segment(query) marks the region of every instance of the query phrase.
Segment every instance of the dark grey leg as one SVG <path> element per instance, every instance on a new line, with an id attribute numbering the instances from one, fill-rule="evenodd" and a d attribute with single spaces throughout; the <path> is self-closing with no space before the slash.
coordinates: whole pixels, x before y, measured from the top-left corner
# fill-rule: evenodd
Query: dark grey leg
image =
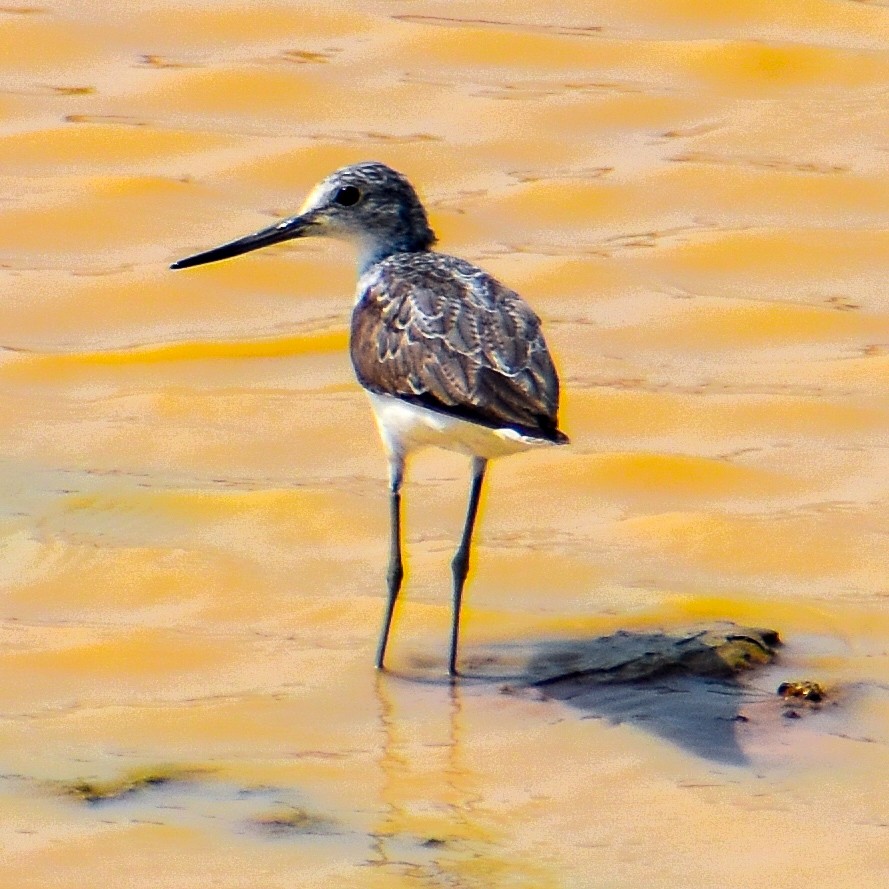
<path id="1" fill-rule="evenodd" d="M 395 605 L 401 586 L 404 574 L 401 553 L 401 489 L 404 471 L 404 457 L 393 456 L 390 461 L 390 544 L 389 563 L 387 575 L 388 593 L 388 601 L 378 646 L 376 661 L 376 667 L 382 670 Z"/>
<path id="2" fill-rule="evenodd" d="M 450 651 L 448 670 L 450 676 L 457 676 L 456 663 L 459 629 L 460 611 L 464 585 L 468 570 L 472 535 L 480 498 L 481 490 L 487 465 L 487 459 L 474 456 L 472 464 L 472 479 L 466 516 L 461 541 L 452 561 L 453 583 L 453 609 Z"/>

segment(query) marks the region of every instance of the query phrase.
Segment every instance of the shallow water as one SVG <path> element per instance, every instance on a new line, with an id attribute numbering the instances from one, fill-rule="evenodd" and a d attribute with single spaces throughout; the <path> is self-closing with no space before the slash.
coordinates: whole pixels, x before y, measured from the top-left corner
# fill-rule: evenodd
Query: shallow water
<path id="1" fill-rule="evenodd" d="M 889 396 L 889 186 L 886 179 L 889 12 L 883 4 L 836 0 L 567 2 L 552 10 L 533 3 L 355 2 L 342 9 L 317 3 L 148 0 L 137 16 L 121 4 L 49 2 L 0 8 L 0 269 L 4 293 L 0 364 L 1 593 L 0 882 L 18 887 L 366 886 L 705 887 L 731 880 L 787 887 L 884 887 L 889 879 L 889 610 Z M 526 694 L 501 694 L 499 682 L 442 683 L 448 616 L 448 564 L 463 512 L 468 470 L 461 457 L 433 452 L 416 458 L 406 493 L 409 579 L 391 647 L 392 676 L 370 669 L 383 602 L 386 525 L 385 464 L 365 398 L 353 381 L 345 346 L 354 270 L 347 248 L 308 240 L 175 275 L 166 264 L 292 213 L 316 179 L 341 164 L 375 157 L 403 170 L 421 189 L 444 249 L 476 260 L 524 295 L 542 316 L 565 383 L 562 420 L 573 447 L 504 460 L 491 471 L 463 627 L 466 659 L 500 646 L 525 652 L 558 639 L 727 619 L 779 629 L 786 644 L 778 664 L 754 676 L 727 712 L 732 758 L 682 732 L 694 722 L 681 687 L 619 693 L 588 708 Z M 172 767 L 196 772 L 94 805 L 65 795 L 64 782 L 118 779 L 138 769 Z M 772 693 L 783 678 L 818 679 L 832 703 L 797 720 L 782 719 Z"/>

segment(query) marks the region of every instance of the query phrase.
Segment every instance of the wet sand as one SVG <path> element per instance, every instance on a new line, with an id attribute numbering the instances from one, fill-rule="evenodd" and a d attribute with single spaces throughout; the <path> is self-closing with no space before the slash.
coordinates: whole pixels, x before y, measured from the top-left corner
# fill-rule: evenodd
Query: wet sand
<path id="1" fill-rule="evenodd" d="M 0 361 L 0 574 L 0 884 L 18 887 L 252 887 L 708 887 L 727 880 L 781 887 L 884 887 L 889 879 L 889 609 L 889 300 L 888 179 L 889 10 L 881 3 L 758 0 L 535 4 L 229 2 L 150 0 L 136 14 L 121 5 L 49 2 L 0 8 L 0 271 L 4 292 Z M 438 451 L 417 457 L 406 488 L 408 580 L 391 647 L 393 674 L 377 676 L 371 666 L 383 601 L 387 511 L 384 456 L 345 351 L 355 263 L 347 247 L 307 240 L 188 272 L 168 272 L 169 262 L 291 214 L 317 179 L 340 164 L 378 158 L 407 173 L 426 200 L 443 249 L 475 260 L 525 296 L 541 315 L 565 385 L 562 420 L 573 447 L 495 463 L 483 507 L 475 566 L 464 609 L 463 654 L 469 661 L 493 650 L 528 653 L 563 640 L 727 620 L 778 629 L 785 643 L 777 664 L 751 674 L 725 707 L 706 710 L 720 734 L 693 730 L 701 691 L 676 682 L 613 690 L 593 703 L 502 692 L 500 682 L 471 679 L 452 689 L 443 680 L 449 616 L 448 569 L 466 498 L 467 461 Z M 783 679 L 823 682 L 830 704 L 785 720 L 773 692 Z M 68 791 L 84 781 L 131 788 L 117 799 L 86 800 Z"/>

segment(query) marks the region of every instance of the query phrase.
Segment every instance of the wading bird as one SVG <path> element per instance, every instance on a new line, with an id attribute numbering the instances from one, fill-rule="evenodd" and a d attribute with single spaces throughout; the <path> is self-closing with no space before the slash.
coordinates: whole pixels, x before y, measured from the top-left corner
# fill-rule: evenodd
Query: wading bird
<path id="1" fill-rule="evenodd" d="M 391 534 L 388 573 L 388 599 L 375 662 L 382 669 L 395 605 L 403 580 L 401 549 L 401 491 L 407 455 L 420 447 L 435 446 L 464 453 L 472 457 L 472 479 L 462 537 L 452 562 L 453 606 L 448 672 L 455 677 L 461 601 L 468 569 L 472 534 L 488 460 L 539 446 L 566 444 L 569 439 L 557 428 L 559 381 L 536 315 L 520 297 L 472 263 L 431 250 L 436 240 L 416 191 L 405 177 L 382 163 L 367 162 L 341 168 L 320 182 L 311 192 L 299 213 L 273 226 L 174 263 L 170 268 L 181 269 L 233 257 L 271 244 L 307 236 L 327 236 L 355 242 L 359 252 L 357 294 L 351 320 L 350 354 L 359 383 L 367 390 L 389 460 Z"/>

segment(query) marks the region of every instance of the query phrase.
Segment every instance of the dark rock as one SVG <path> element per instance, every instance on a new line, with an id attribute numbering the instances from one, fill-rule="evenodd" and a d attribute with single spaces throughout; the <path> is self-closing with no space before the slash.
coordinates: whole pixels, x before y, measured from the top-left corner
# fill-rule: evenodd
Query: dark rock
<path id="1" fill-rule="evenodd" d="M 780 641 L 776 631 L 759 628 L 746 628 L 727 623 L 704 628 L 641 633 L 622 631 L 603 637 L 550 644 L 532 658 L 527 669 L 528 684 L 541 685 L 582 677 L 586 683 L 604 683 L 635 682 L 675 673 L 711 678 L 727 678 L 757 666 L 768 664 L 773 660 Z"/>
<path id="2" fill-rule="evenodd" d="M 787 701 L 795 699 L 802 700 L 813 703 L 819 703 L 823 701 L 826 696 L 822 687 L 819 683 L 812 681 L 793 681 L 780 683 L 776 693 Z"/>

